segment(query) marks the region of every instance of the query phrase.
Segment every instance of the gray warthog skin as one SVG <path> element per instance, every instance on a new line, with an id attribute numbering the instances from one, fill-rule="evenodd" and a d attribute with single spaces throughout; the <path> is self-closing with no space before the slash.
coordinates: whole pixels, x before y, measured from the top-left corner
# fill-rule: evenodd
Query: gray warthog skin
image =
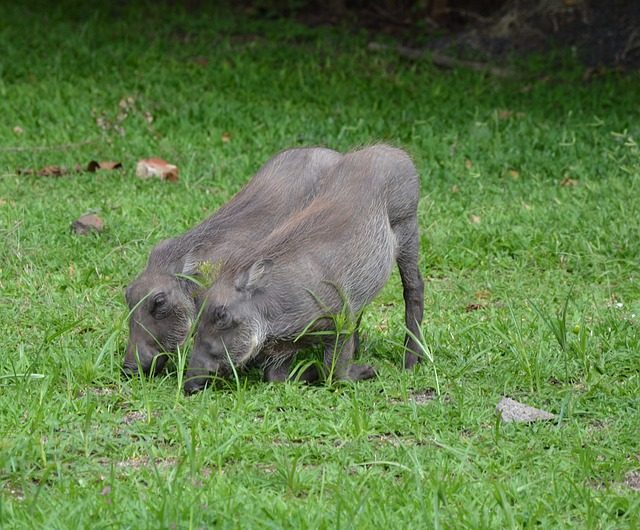
<path id="1" fill-rule="evenodd" d="M 129 320 L 129 337 L 124 360 L 124 373 L 129 374 L 136 373 L 139 367 L 145 373 L 149 373 L 153 365 L 155 374 L 162 369 L 167 358 L 166 353 L 174 351 L 186 341 L 199 309 L 193 297 L 199 286 L 182 275 L 197 275 L 201 262 L 215 263 L 233 252 L 238 246 L 261 240 L 296 211 L 306 206 L 318 192 L 323 179 L 342 157 L 338 152 L 323 148 L 294 148 L 282 152 L 270 159 L 242 189 L 213 215 L 191 230 L 178 237 L 162 241 L 151 250 L 146 269 L 125 289 L 125 297 L 131 312 Z"/>
<path id="2" fill-rule="evenodd" d="M 267 238 L 251 248 L 238 249 L 225 260 L 213 285 L 201 295 L 204 299 L 201 317 L 198 323 L 193 351 L 188 366 L 185 390 L 189 394 L 206 386 L 212 376 L 228 377 L 234 368 L 241 368 L 258 355 L 275 367 L 273 377 L 277 378 L 277 366 L 287 363 L 304 342 L 296 339 L 306 329 L 306 343 L 321 340 L 325 343 L 324 371 L 331 370 L 334 378 L 359 380 L 376 376 L 373 367 L 353 365 L 354 336 L 342 335 L 335 349 L 336 334 L 320 336 L 307 333 L 333 329 L 332 319 L 326 318 L 327 313 L 341 313 L 346 305 L 353 319 L 384 286 L 396 261 L 400 272 L 405 303 L 405 322 L 409 332 L 405 338 L 405 367 L 410 368 L 416 364 L 420 350 L 413 337 L 418 337 L 423 313 L 424 284 L 418 268 L 419 238 L 417 222 L 417 208 L 419 197 L 419 179 L 413 163 L 405 152 L 385 145 L 377 145 L 346 154 L 325 179 L 323 189 L 306 208 L 297 212 L 274 230 Z"/>

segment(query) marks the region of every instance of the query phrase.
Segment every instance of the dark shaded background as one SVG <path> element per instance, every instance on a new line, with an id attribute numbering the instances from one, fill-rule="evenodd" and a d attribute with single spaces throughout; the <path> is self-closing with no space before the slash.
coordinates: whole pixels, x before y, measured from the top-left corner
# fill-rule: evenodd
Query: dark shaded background
<path id="1" fill-rule="evenodd" d="M 315 0 L 259 0 L 236 3 L 246 14 L 258 17 L 291 17 L 310 25 L 326 24 L 347 25 L 395 37 L 404 45 L 450 53 L 458 57 L 497 62 L 510 58 L 557 49 L 565 49 L 588 67 L 603 67 L 624 69 L 640 67 L 640 2 L 636 0 L 426 0 L 419 1 L 403 0 L 330 0 L 326 2 Z M 213 4 L 204 0 L 173 0 L 194 12 Z"/>

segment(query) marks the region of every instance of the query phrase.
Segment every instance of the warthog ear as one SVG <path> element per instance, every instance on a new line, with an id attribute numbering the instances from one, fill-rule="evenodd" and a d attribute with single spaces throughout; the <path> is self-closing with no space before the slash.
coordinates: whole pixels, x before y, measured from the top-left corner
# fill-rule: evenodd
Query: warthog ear
<path id="1" fill-rule="evenodd" d="M 264 288 L 267 285 L 269 273 L 273 265 L 273 261 L 269 259 L 262 259 L 253 263 L 253 265 L 246 271 L 240 274 L 240 276 L 236 279 L 235 286 L 238 291 L 243 291 L 252 292 L 258 289 Z"/>
<path id="2" fill-rule="evenodd" d="M 194 254 L 191 252 L 185 255 L 183 264 L 181 272 L 185 275 L 193 275 L 198 272 L 198 268 L 199 262 Z"/>

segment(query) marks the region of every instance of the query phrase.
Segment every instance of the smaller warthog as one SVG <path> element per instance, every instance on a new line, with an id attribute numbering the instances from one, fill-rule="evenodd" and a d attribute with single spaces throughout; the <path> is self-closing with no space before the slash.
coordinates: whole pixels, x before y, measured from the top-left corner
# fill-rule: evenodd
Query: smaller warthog
<path id="1" fill-rule="evenodd" d="M 378 145 L 344 155 L 325 180 L 323 189 L 306 208 L 296 213 L 260 243 L 235 251 L 223 262 L 216 281 L 203 295 L 204 303 L 187 372 L 185 391 L 191 393 L 203 388 L 212 376 L 227 377 L 260 354 L 270 366 L 288 365 L 299 348 L 318 339 L 325 342 L 324 371 L 339 379 L 366 379 L 376 375 L 372 367 L 352 364 L 354 335 L 317 332 L 335 331 L 336 316 L 353 320 L 384 286 L 396 261 L 398 265 L 404 290 L 406 327 L 409 331 L 405 339 L 405 367 L 411 367 L 418 361 L 420 349 L 413 338 L 418 337 L 423 311 L 423 283 L 418 267 L 419 238 L 417 220 L 419 181 L 414 165 L 406 152 L 384 145 Z"/>
<path id="2" fill-rule="evenodd" d="M 145 373 L 161 371 L 166 361 L 168 352 L 173 352 L 186 341 L 198 310 L 194 297 L 198 285 L 187 277 L 198 275 L 203 263 L 214 263 L 226 257 L 238 246 L 261 240 L 293 213 L 309 203 L 322 185 L 322 180 L 343 157 L 333 150 L 322 148 L 294 148 L 282 152 L 268 161 L 246 185 L 231 200 L 198 226 L 178 237 L 162 241 L 152 250 L 145 271 L 125 289 L 125 297 L 131 311 L 129 321 L 129 337 L 124 362 L 124 373 L 129 374 L 136 373 L 139 368 Z"/>

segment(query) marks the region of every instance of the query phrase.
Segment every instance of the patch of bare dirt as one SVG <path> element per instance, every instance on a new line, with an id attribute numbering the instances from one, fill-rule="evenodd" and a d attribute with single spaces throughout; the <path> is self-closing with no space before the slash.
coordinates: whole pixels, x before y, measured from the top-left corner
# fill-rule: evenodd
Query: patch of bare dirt
<path id="1" fill-rule="evenodd" d="M 127 459 L 114 462 L 108 459 L 102 459 L 100 463 L 106 466 L 113 464 L 116 469 L 125 470 L 139 470 L 145 468 L 154 467 L 154 466 L 160 469 L 166 469 L 170 467 L 174 467 L 178 461 L 175 457 L 159 458 L 160 457 L 153 459 L 146 456 L 140 456 L 138 457 L 132 457 Z"/>
<path id="2" fill-rule="evenodd" d="M 626 476 L 623 482 L 625 486 L 636 491 L 640 491 L 640 471 L 630 471 Z"/>
<path id="3" fill-rule="evenodd" d="M 404 404 L 412 402 L 418 405 L 424 405 L 438 399 L 445 403 L 450 402 L 450 397 L 445 395 L 438 396 L 436 389 L 430 388 L 426 388 L 428 389 L 414 390 L 409 394 L 407 401 L 397 398 L 393 398 L 389 401 L 393 404 Z"/>
<path id="4" fill-rule="evenodd" d="M 4 487 L 5 491 L 14 499 L 21 502 L 25 500 L 25 495 L 22 489 L 18 486 L 11 483 L 7 483 Z"/>
<path id="5" fill-rule="evenodd" d="M 110 396 L 116 393 L 118 391 L 112 387 L 90 387 L 86 389 L 78 392 L 78 397 L 83 397 L 87 395 L 87 394 L 91 394 L 100 397 L 106 396 Z"/>
<path id="6" fill-rule="evenodd" d="M 403 447 L 419 445 L 421 444 L 414 438 L 405 436 L 401 433 L 396 433 L 391 432 L 387 433 L 382 433 L 369 435 L 367 440 L 382 446 Z"/>
<path id="7" fill-rule="evenodd" d="M 129 425 L 133 424 L 137 422 L 147 421 L 147 411 L 130 411 L 124 415 L 121 421 L 122 424 Z"/>

